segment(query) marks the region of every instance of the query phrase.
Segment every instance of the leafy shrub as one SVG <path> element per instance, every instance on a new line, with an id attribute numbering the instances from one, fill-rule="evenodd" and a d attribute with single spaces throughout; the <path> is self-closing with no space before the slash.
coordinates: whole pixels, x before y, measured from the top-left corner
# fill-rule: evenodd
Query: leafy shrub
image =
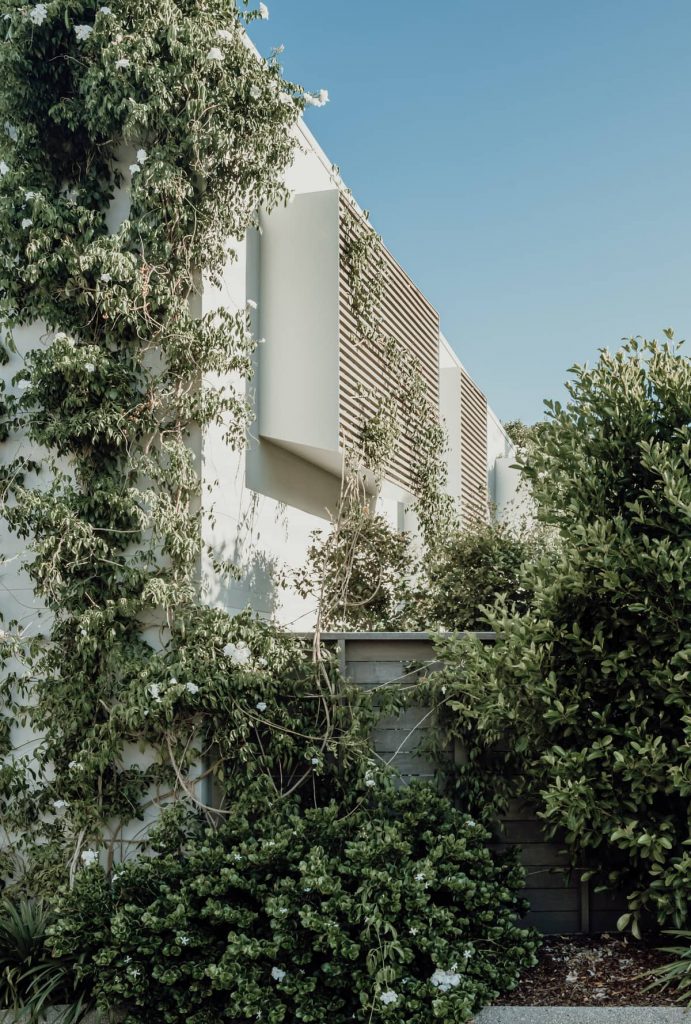
<path id="1" fill-rule="evenodd" d="M 395 793 L 370 787 L 371 803 L 342 816 L 335 806 L 253 820 L 232 816 L 216 831 L 186 830 L 164 820 L 158 833 L 158 856 L 143 857 L 120 868 L 110 879 L 95 866 L 79 872 L 74 889 L 64 895 L 51 941 L 58 955 L 87 951 L 83 974 L 102 1007 L 122 1006 L 130 1024 L 215 1024 L 219 1021 L 332 1022 L 386 1020 L 422 1024 L 433 1018 L 467 1022 L 475 1010 L 515 984 L 520 968 L 534 962 L 535 937 L 514 924 L 524 905 L 517 895 L 523 873 L 513 862 L 497 859 L 487 848 L 488 833 L 428 787 L 415 787 Z"/>
<path id="2" fill-rule="evenodd" d="M 590 867 L 604 886 L 626 892 L 630 913 L 621 922 L 638 933 L 644 911 L 679 929 L 689 920 L 691 883 L 691 718 L 688 713 L 691 659 L 691 364 L 674 345 L 631 342 L 614 356 L 604 351 L 594 369 L 575 368 L 568 407 L 555 403 L 527 470 L 542 517 L 559 529 L 561 542 L 554 562 L 536 563 L 533 608 L 521 615 L 500 604 L 490 617 L 499 637 L 493 649 L 448 640 L 439 651 L 450 667 L 442 677 L 445 728 L 467 746 L 469 762 L 461 768 L 480 801 L 483 792 L 500 790 L 507 775 L 523 780 L 523 790 L 536 800 L 550 832 L 563 831 L 574 864 Z"/>
<path id="3" fill-rule="evenodd" d="M 424 611 L 421 623 L 426 629 L 435 624 L 447 629 L 466 630 L 488 630 L 488 610 L 500 596 L 504 598 L 517 613 L 526 612 L 532 599 L 532 587 L 527 569 L 544 547 L 544 538 L 540 532 L 530 530 L 526 525 L 516 529 L 504 523 L 478 521 L 474 525 L 452 533 L 431 559 L 426 570 L 426 591 L 421 596 L 420 608 Z"/>

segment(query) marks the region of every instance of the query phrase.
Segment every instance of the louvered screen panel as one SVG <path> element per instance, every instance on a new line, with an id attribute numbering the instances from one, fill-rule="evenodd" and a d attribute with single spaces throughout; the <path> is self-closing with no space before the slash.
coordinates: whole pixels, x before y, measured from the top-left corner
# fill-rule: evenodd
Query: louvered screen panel
<path id="1" fill-rule="evenodd" d="M 479 518 L 486 519 L 488 514 L 487 473 L 487 399 L 463 369 L 461 376 L 461 511 L 463 522 L 468 525 Z"/>
<path id="2" fill-rule="evenodd" d="M 359 338 L 352 310 L 348 265 L 345 257 L 350 230 L 351 218 L 363 219 L 342 196 L 340 212 L 339 367 L 341 437 L 345 444 L 358 445 L 362 425 L 377 411 L 377 396 L 396 395 L 400 393 L 400 382 L 379 348 Z M 388 252 L 383 249 L 387 272 L 381 304 L 381 329 L 385 335 L 395 338 L 415 358 L 425 381 L 430 402 L 437 411 L 439 406 L 439 317 L 434 309 Z M 386 478 L 412 491 L 413 487 L 414 448 L 410 434 L 403 423 L 402 435 L 386 472 Z"/>

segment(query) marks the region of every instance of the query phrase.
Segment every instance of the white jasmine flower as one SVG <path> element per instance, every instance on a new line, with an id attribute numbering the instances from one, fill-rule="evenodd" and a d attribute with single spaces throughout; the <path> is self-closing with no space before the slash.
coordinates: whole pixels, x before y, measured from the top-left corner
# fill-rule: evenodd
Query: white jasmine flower
<path id="1" fill-rule="evenodd" d="M 146 150 L 142 148 L 137 150 L 136 157 L 137 162 L 141 165 L 146 162 L 148 155 Z"/>
<path id="2" fill-rule="evenodd" d="M 147 688 L 147 693 L 153 700 L 157 701 L 161 701 L 161 686 L 156 683 L 151 683 Z"/>
<path id="3" fill-rule="evenodd" d="M 364 783 L 366 787 L 371 788 L 376 786 L 376 781 L 371 771 L 367 771 L 365 775 Z"/>
<path id="4" fill-rule="evenodd" d="M 185 687 L 187 691 L 192 695 L 196 695 L 199 691 L 199 686 L 193 682 L 188 682 Z"/>
<path id="5" fill-rule="evenodd" d="M 261 701 L 256 704 L 256 708 L 260 713 L 264 713 L 265 712 L 267 708 L 267 704 L 265 702 Z"/>
<path id="6" fill-rule="evenodd" d="M 4 176 L 8 173 L 9 169 L 7 164 L 4 160 L 0 160 L 0 175 Z"/>
<path id="7" fill-rule="evenodd" d="M 262 20 L 269 20 L 269 12 L 268 7 L 263 3 L 259 3 L 259 15 Z"/>
<path id="8" fill-rule="evenodd" d="M 30 9 L 28 16 L 31 22 L 40 26 L 45 20 L 47 16 L 47 6 L 43 3 L 38 3 Z"/>
<path id="9" fill-rule="evenodd" d="M 69 770 L 77 770 L 82 768 L 82 766 L 78 761 L 74 760 L 73 760 L 69 762 L 68 767 Z"/>
<path id="10" fill-rule="evenodd" d="M 418 935 L 418 929 L 414 926 L 409 929 L 409 933 L 414 936 Z"/>
<path id="11" fill-rule="evenodd" d="M 207 59 L 211 61 L 221 61 L 224 59 L 223 52 L 217 47 L 212 47 L 207 54 Z"/>
<path id="12" fill-rule="evenodd" d="M 233 859 L 236 861 L 241 861 L 243 856 L 238 853 L 234 853 L 233 855 Z"/>
<path id="13" fill-rule="evenodd" d="M 320 763 L 320 761 L 318 757 L 313 757 L 311 760 L 311 764 L 318 767 Z"/>
<path id="14" fill-rule="evenodd" d="M 467 827 L 476 827 L 477 823 L 472 819 L 468 819 L 466 823 Z"/>
<path id="15" fill-rule="evenodd" d="M 131 62 L 128 58 L 119 58 L 115 63 L 115 69 L 121 69 L 129 67 Z"/>
<path id="16" fill-rule="evenodd" d="M 178 943 L 183 946 L 190 945 L 190 937 L 186 935 L 178 936 Z"/>
<path id="17" fill-rule="evenodd" d="M 236 644 L 230 643 L 226 644 L 223 650 L 223 655 L 237 665 L 244 665 L 248 664 L 251 658 L 251 653 L 245 643 L 241 641 Z"/>
<path id="18" fill-rule="evenodd" d="M 218 29 L 216 33 L 217 37 L 225 41 L 232 41 L 233 36 L 232 32 L 226 29 Z"/>
<path id="19" fill-rule="evenodd" d="M 112 12 L 109 6 L 103 6 L 98 9 L 98 13 L 105 15 L 110 15 Z"/>
<path id="20" fill-rule="evenodd" d="M 81 853 L 81 861 L 86 867 L 90 867 L 98 862 L 99 856 L 97 852 L 89 850 L 86 850 Z"/>
<path id="21" fill-rule="evenodd" d="M 170 680 L 170 684 L 173 685 L 177 685 L 178 683 L 178 681 L 176 677 L 175 676 L 171 676 Z"/>
<path id="22" fill-rule="evenodd" d="M 444 993 L 459 985 L 461 978 L 460 974 L 453 971 L 447 971 L 437 968 L 434 972 L 430 979 L 431 984 Z"/>
<path id="23" fill-rule="evenodd" d="M 275 980 L 279 982 L 283 980 L 286 976 L 286 972 L 278 967 L 274 966 L 271 971 L 271 977 Z"/>
<path id="24" fill-rule="evenodd" d="M 60 799 L 52 801 L 52 805 L 55 811 L 58 812 L 64 809 L 67 805 L 66 801 Z"/>
<path id="25" fill-rule="evenodd" d="M 248 308 L 252 310 L 256 310 L 258 308 L 257 304 L 254 300 L 248 299 L 246 304 Z"/>
<path id="26" fill-rule="evenodd" d="M 96 369 L 95 363 L 89 362 L 85 364 L 85 370 L 89 373 L 94 373 Z"/>
<path id="27" fill-rule="evenodd" d="M 100 280 L 105 283 L 110 283 L 112 279 L 112 277 L 110 273 L 102 273 L 100 276 Z"/>
<path id="28" fill-rule="evenodd" d="M 79 42 L 84 41 L 89 38 L 93 31 L 93 27 L 88 25 L 81 24 L 74 27 L 75 34 Z"/>
<path id="29" fill-rule="evenodd" d="M 16 142 L 18 137 L 18 132 L 17 128 L 12 125 L 8 122 L 5 122 L 4 128 L 7 135 L 11 140 Z"/>
<path id="30" fill-rule="evenodd" d="M 388 990 L 381 993 L 379 997 L 381 1002 L 386 1005 L 395 1003 L 398 998 L 398 994 L 392 990 Z"/>
<path id="31" fill-rule="evenodd" d="M 249 91 L 250 97 L 255 100 L 258 100 L 261 96 L 261 91 L 258 86 L 253 84 Z"/>
<path id="32" fill-rule="evenodd" d="M 38 195 L 39 194 L 33 191 L 29 191 L 25 193 L 25 201 L 28 202 L 32 201 L 37 198 Z"/>
<path id="33" fill-rule="evenodd" d="M 22 229 L 26 229 L 32 226 L 33 222 L 31 218 L 25 218 L 21 220 L 21 225 Z"/>
<path id="34" fill-rule="evenodd" d="M 425 881 L 426 876 L 421 872 L 420 872 L 415 875 L 415 880 L 418 881 Z"/>
<path id="35" fill-rule="evenodd" d="M 469 949 L 466 949 L 463 954 L 463 958 L 467 961 L 471 959 L 473 955 L 473 950 Z"/>
<path id="36" fill-rule="evenodd" d="M 80 635 L 84 636 L 85 637 L 89 634 L 86 628 L 82 626 L 79 630 Z"/>
<path id="37" fill-rule="evenodd" d="M 138 163 L 134 163 L 130 165 L 129 166 L 129 170 L 132 176 L 137 173 L 141 171 L 141 167 Z"/>

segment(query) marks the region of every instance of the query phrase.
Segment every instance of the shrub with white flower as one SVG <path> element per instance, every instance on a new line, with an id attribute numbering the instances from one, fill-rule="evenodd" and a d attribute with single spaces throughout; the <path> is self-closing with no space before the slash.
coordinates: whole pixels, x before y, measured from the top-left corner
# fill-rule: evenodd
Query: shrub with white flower
<path id="1" fill-rule="evenodd" d="M 87 40 L 93 31 L 93 26 L 82 24 L 74 26 L 74 29 L 76 37 L 80 42 Z"/>
<path id="2" fill-rule="evenodd" d="M 188 1024 L 190 1018 L 221 1019 L 227 1006 L 241 1007 L 246 1019 L 327 1021 L 338 1020 L 367 1024 L 373 1019 L 429 1024 L 429 1020 L 464 1022 L 514 984 L 522 967 L 534 961 L 535 936 L 516 926 L 523 872 L 488 852 L 489 832 L 467 828 L 464 817 L 430 787 L 416 786 L 397 792 L 390 790 L 346 815 L 334 804 L 297 813 L 285 807 L 254 821 L 233 813 L 214 831 L 200 821 L 164 820 L 153 838 L 156 855 L 127 863 L 112 882 L 104 872 L 79 873 L 73 891 L 63 896 L 52 941 L 56 955 L 84 954 L 84 970 L 94 995 L 144 1021 L 164 1012 L 169 1024 Z M 434 861 L 437 882 L 432 890 L 410 889 L 411 852 Z M 147 975 L 145 987 L 128 980 L 126 968 L 135 964 Z M 388 955 L 380 936 L 396 934 L 396 953 Z M 471 961 L 462 956 L 471 945 L 477 951 Z M 181 942 L 182 935 L 195 937 L 192 943 Z M 467 884 L 457 884 L 462 872 Z"/>

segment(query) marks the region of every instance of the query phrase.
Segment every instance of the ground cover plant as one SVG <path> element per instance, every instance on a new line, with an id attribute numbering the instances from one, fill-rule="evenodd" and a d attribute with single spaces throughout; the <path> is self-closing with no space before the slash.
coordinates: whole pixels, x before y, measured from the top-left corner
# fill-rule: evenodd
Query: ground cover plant
<path id="1" fill-rule="evenodd" d="M 594 368 L 574 367 L 567 406 L 548 404 L 548 420 L 525 468 L 542 520 L 559 531 L 556 561 L 538 562 L 533 572 L 533 606 L 520 616 L 500 601 L 489 618 L 497 633 L 497 645 L 490 649 L 465 641 L 442 640 L 439 651 L 450 667 L 434 683 L 444 730 L 464 744 L 469 760 L 457 770 L 456 785 L 480 813 L 494 811 L 517 786 L 535 801 L 548 832 L 562 836 L 574 864 L 595 874 L 598 885 L 625 892 L 630 910 L 619 923 L 638 935 L 646 922 L 681 928 L 691 912 L 691 720 L 689 716 L 691 644 L 691 363 L 671 339 L 664 343 L 630 341 L 614 354 L 603 352 Z"/>

